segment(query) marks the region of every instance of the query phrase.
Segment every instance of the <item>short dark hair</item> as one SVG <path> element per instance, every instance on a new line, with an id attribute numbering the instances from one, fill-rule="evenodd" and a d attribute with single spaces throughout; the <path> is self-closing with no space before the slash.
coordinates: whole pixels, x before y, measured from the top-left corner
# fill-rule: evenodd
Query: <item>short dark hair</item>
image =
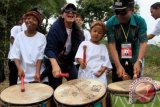
<path id="1" fill-rule="evenodd" d="M 157 2 L 153 4 L 152 3 L 151 8 L 155 9 L 160 8 L 160 2 Z"/>
<path id="2" fill-rule="evenodd" d="M 83 20 L 84 20 L 84 16 L 79 14 L 78 12 L 76 15 L 76 19 L 78 17 L 82 19 Z"/>

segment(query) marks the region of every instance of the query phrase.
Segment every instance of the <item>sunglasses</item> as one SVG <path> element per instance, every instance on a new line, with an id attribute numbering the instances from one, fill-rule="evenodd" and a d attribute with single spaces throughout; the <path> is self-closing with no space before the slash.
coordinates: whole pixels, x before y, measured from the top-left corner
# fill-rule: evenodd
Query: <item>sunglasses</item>
<path id="1" fill-rule="evenodd" d="M 65 9 L 64 11 L 65 13 L 69 13 L 72 12 L 74 14 L 78 13 L 77 12 L 77 11 L 70 9 Z"/>
<path id="2" fill-rule="evenodd" d="M 118 15 L 126 15 L 128 13 L 128 9 L 124 9 L 122 10 L 115 10 L 115 14 Z"/>

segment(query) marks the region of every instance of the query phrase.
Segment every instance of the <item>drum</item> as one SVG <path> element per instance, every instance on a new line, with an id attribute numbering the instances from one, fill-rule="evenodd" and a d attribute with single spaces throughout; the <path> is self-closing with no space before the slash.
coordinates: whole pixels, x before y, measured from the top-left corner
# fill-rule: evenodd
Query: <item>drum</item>
<path id="1" fill-rule="evenodd" d="M 50 106 L 49 105 L 50 100 L 53 96 L 53 91 L 52 87 L 49 86 L 45 84 L 39 83 L 28 83 L 26 84 L 25 85 L 25 91 L 23 92 L 21 92 L 21 86 L 20 84 L 11 86 L 3 90 L 0 94 L 0 98 L 1 102 L 5 105 L 13 107 L 12 106 L 16 107 L 14 106 L 22 106 L 20 107 L 27 106 L 32 106 L 30 107 L 36 106 L 40 107 L 44 105 Z"/>
<path id="2" fill-rule="evenodd" d="M 148 87 L 151 87 L 153 85 L 142 83 L 138 84 L 137 86 L 135 85 L 136 86 L 131 88 L 135 90 L 136 90 L 137 94 L 136 92 L 134 101 L 136 98 L 136 101 L 140 99 L 138 99 L 140 96 L 141 100 L 143 98 L 142 102 L 143 101 L 145 101 L 144 98 L 151 100 L 149 101 L 151 102 L 139 103 L 141 102 L 137 103 L 129 103 L 129 96 L 130 98 L 129 94 L 130 90 L 131 87 L 128 87 L 132 84 L 133 80 L 125 80 L 127 81 L 122 81 L 109 84 L 108 86 L 109 96 L 110 94 L 111 106 L 114 107 L 158 107 L 160 103 L 160 92 L 159 90 L 155 90 L 156 93 L 154 95 L 154 90 L 152 90 L 153 92 L 149 94 L 145 94 L 148 92 L 150 91 L 147 91 L 146 93 L 146 88 L 147 86 L 149 90 L 150 89 L 153 89 Z M 149 98 L 153 98 L 152 100 Z M 159 85 L 159 82 L 155 82 L 158 83 Z M 138 97 L 136 96 L 139 95 Z"/>
<path id="3" fill-rule="evenodd" d="M 96 104 L 104 98 L 106 94 L 106 86 L 102 83 L 98 81 L 90 79 L 74 79 L 76 80 L 71 80 L 64 83 L 58 87 L 56 89 L 54 92 L 54 97 L 58 105 L 71 106 L 71 107 L 74 106 L 78 107 L 79 106 L 83 107 L 88 106 L 92 106 Z"/>

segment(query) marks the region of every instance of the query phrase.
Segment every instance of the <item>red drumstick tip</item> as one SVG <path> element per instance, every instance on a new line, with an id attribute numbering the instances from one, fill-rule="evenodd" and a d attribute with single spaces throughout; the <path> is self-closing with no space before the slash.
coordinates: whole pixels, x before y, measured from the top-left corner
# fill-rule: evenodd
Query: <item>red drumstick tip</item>
<path id="1" fill-rule="evenodd" d="M 24 77 L 22 75 L 21 80 L 21 92 L 24 92 L 25 91 L 24 84 Z"/>

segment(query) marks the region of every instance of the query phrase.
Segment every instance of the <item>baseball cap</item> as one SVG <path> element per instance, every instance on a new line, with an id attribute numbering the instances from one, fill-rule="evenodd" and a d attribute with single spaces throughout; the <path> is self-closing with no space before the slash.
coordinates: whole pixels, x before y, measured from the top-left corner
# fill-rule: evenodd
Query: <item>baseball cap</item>
<path id="1" fill-rule="evenodd" d="M 134 8 L 134 0 L 114 0 L 113 7 L 115 9 L 120 9 L 118 10 L 123 9 L 130 8 Z"/>
<path id="2" fill-rule="evenodd" d="M 75 13 L 77 12 L 77 9 L 75 5 L 71 3 L 68 3 L 64 5 L 65 6 L 61 8 L 62 14 L 64 12 L 71 11 Z"/>

